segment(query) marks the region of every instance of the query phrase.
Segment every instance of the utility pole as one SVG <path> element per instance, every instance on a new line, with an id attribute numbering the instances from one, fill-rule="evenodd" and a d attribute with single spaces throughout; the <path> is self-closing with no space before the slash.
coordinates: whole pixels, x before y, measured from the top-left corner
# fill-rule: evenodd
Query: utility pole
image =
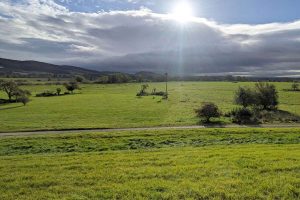
<path id="1" fill-rule="evenodd" d="M 166 79 L 166 99 L 168 99 L 168 73 L 165 73 Z"/>

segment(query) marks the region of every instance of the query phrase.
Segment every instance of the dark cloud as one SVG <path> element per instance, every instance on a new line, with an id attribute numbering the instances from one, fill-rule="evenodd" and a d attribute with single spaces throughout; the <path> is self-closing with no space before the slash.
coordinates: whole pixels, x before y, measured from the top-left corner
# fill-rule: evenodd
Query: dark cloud
<path id="1" fill-rule="evenodd" d="M 0 2 L 0 26 L 5 28 L 0 29 L 0 56 L 15 59 L 30 59 L 61 64 L 77 65 L 100 70 L 123 71 L 129 72 L 146 71 L 165 72 L 187 74 L 201 74 L 219 73 L 255 75 L 272 75 L 276 76 L 287 75 L 291 76 L 300 75 L 300 21 L 283 24 L 247 25 L 225 25 L 203 19 L 196 18 L 189 23 L 181 24 L 169 15 L 155 14 L 148 10 L 102 12 L 98 13 L 87 13 L 71 12 L 51 1 L 29 0 L 26 5 L 20 3 L 12 5 L 8 1 Z"/>

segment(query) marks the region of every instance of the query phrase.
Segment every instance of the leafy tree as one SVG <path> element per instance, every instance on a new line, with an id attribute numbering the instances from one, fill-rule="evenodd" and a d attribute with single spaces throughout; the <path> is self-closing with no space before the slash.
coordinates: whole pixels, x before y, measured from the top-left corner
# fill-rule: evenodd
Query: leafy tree
<path id="1" fill-rule="evenodd" d="M 218 107 L 218 106 L 213 103 L 209 102 L 205 103 L 204 102 L 200 109 L 195 110 L 196 113 L 198 117 L 203 118 L 204 118 L 206 123 L 208 123 L 210 122 L 210 118 L 215 117 L 216 117 L 216 118 L 221 116 L 221 113 Z"/>
<path id="2" fill-rule="evenodd" d="M 298 91 L 299 89 L 299 83 L 295 82 L 294 82 L 291 87 L 292 87 L 293 92 L 294 91 Z"/>
<path id="3" fill-rule="evenodd" d="M 14 93 L 18 90 L 18 86 L 14 81 L 10 81 L 0 80 L 0 90 L 4 91 L 7 95 L 9 99 L 9 101 L 11 101 Z"/>
<path id="4" fill-rule="evenodd" d="M 31 97 L 31 92 L 27 90 L 23 90 L 18 88 L 19 89 L 17 89 L 13 92 L 13 96 L 15 97 L 16 102 L 20 102 L 20 98 L 24 98 L 25 97 L 29 98 L 30 95 Z"/>
<path id="5" fill-rule="evenodd" d="M 66 83 L 64 84 L 65 88 L 73 94 L 74 90 L 79 89 L 80 89 L 79 86 L 77 82 L 68 82 L 70 83 Z"/>
<path id="6" fill-rule="evenodd" d="M 250 88 L 244 87 L 239 87 L 239 88 L 236 92 L 234 99 L 234 100 L 236 104 L 241 105 L 245 108 L 249 106 L 254 104 L 255 102 L 255 97 L 254 93 Z"/>
<path id="7" fill-rule="evenodd" d="M 267 83 L 260 82 L 255 84 L 255 90 L 256 88 L 255 95 L 256 99 L 255 104 L 256 106 L 261 107 L 265 110 L 272 110 L 277 109 L 277 105 L 279 104 L 278 97 L 278 92 L 275 86 L 275 85 Z"/>

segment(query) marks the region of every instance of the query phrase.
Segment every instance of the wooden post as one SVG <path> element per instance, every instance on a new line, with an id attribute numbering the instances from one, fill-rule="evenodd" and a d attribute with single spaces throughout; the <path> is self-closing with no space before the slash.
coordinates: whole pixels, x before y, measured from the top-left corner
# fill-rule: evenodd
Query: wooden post
<path id="1" fill-rule="evenodd" d="M 165 73 L 166 79 L 166 99 L 168 99 L 168 73 Z"/>

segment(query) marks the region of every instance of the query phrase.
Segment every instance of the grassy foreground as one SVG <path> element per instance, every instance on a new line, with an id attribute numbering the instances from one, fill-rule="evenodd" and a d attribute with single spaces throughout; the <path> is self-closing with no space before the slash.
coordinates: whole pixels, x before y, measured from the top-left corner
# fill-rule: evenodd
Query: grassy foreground
<path id="1" fill-rule="evenodd" d="M 300 199 L 300 129 L 204 129 L 202 130 L 172 130 L 115 132 L 82 134 L 12 137 L 0 138 L 0 199 L 189 199 Z"/>
<path id="2" fill-rule="evenodd" d="M 140 88 L 140 84 L 126 84 L 104 85 L 81 85 L 82 89 L 79 94 L 58 97 L 38 98 L 34 97 L 35 94 L 48 90 L 55 91 L 57 87 L 63 88 L 63 86 L 50 85 L 26 86 L 25 88 L 33 92 L 32 100 L 26 107 L 20 104 L 0 105 L 0 132 L 23 130 L 65 129 L 88 128 L 144 127 L 149 126 L 195 125 L 200 122 L 195 116 L 194 109 L 199 108 L 202 102 L 212 101 L 216 103 L 224 113 L 234 108 L 233 101 L 234 93 L 238 87 L 243 85 L 254 86 L 254 83 L 209 82 L 171 82 L 169 86 L 170 99 L 167 101 L 161 100 L 161 97 L 150 97 L 137 98 L 136 93 Z M 283 89 L 290 88 L 291 83 L 274 83 L 279 90 L 280 104 L 279 109 L 300 115 L 300 92 L 292 92 L 284 91 Z M 159 91 L 163 91 L 165 87 L 164 83 L 150 83 L 149 91 L 155 88 Z M 229 119 L 221 118 L 222 123 L 230 123 Z M 0 92 L 0 97 L 5 98 L 4 94 Z"/>

